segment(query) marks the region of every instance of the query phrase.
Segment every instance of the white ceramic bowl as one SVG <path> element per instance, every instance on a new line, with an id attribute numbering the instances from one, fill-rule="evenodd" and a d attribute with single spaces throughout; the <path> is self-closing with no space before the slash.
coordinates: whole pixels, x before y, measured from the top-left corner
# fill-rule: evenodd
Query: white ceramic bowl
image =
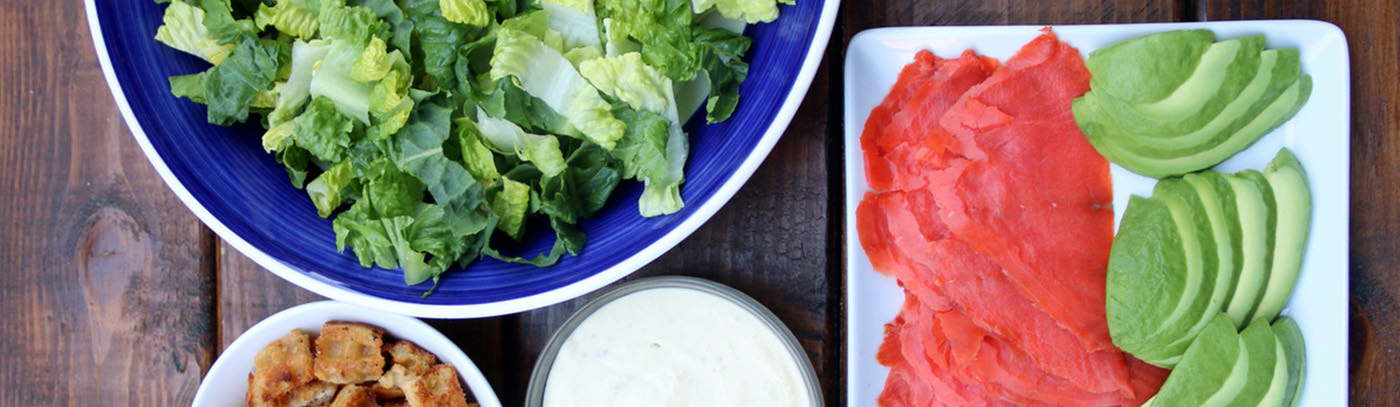
<path id="1" fill-rule="evenodd" d="M 293 307 L 270 316 L 247 330 L 223 351 L 204 377 L 191 404 L 195 406 L 245 406 L 248 374 L 253 371 L 253 358 L 259 350 L 297 328 L 310 333 L 319 333 L 324 322 L 334 320 L 362 322 L 381 327 L 394 337 L 411 341 L 455 367 L 467 390 L 482 407 L 501 407 L 500 403 L 491 386 L 477 367 L 458 346 L 434 328 L 415 318 L 373 310 L 334 301 L 321 301 Z"/>

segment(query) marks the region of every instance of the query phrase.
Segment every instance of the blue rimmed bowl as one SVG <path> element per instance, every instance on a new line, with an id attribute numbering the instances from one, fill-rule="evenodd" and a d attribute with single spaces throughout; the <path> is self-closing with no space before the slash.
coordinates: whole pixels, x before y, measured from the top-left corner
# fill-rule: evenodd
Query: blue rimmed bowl
<path id="1" fill-rule="evenodd" d="M 636 203 L 642 188 L 632 181 L 620 184 L 606 208 L 581 225 L 589 240 L 578 256 L 566 256 L 554 266 L 544 268 L 486 260 L 444 274 L 436 291 L 425 297 L 426 286 L 405 286 L 400 271 L 362 268 L 351 253 L 337 253 L 330 220 L 320 218 L 304 192 L 291 186 L 283 167 L 260 147 L 261 128 L 252 123 L 227 128 L 206 123 L 205 107 L 170 95 L 167 77 L 207 70 L 207 63 L 152 40 L 165 7 L 148 0 L 86 0 L 88 22 L 106 79 L 128 126 L 153 166 L 183 203 L 226 242 L 268 270 L 297 285 L 327 297 L 372 308 L 423 317 L 458 318 L 494 316 L 539 308 L 573 298 L 607 285 L 644 266 L 687 237 L 720 208 L 753 173 L 783 133 L 805 95 L 828 43 L 839 0 L 800 0 L 796 5 L 782 6 L 778 21 L 747 27 L 746 34 L 755 40 L 749 54 L 751 73 L 740 89 L 741 100 L 733 116 L 722 124 L 706 125 L 702 116 L 686 125 L 691 137 L 691 153 L 681 194 L 687 206 L 676 214 L 653 218 L 640 217 Z M 551 235 L 525 242 L 522 252 L 545 251 L 552 242 Z"/>

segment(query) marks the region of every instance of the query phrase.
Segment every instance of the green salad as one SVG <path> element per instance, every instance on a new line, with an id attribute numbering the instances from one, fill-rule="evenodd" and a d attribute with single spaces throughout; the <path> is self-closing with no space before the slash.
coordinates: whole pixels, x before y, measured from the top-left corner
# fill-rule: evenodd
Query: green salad
<path id="1" fill-rule="evenodd" d="M 552 265 L 565 253 L 576 255 L 586 241 L 577 224 L 602 208 L 620 181 L 635 180 L 644 183 L 638 205 L 641 216 L 667 215 L 680 210 L 688 141 L 681 127 L 691 110 L 678 104 L 677 89 L 701 89 L 707 122 L 721 122 L 733 113 L 749 66 L 742 59 L 752 41 L 714 21 L 754 23 L 776 20 L 778 0 L 174 0 L 169 2 L 155 40 L 210 62 L 208 71 L 169 78 L 173 95 L 207 105 L 207 121 L 224 126 L 256 119 L 266 128 L 261 145 L 285 166 L 292 185 L 305 190 L 321 217 L 331 217 L 338 251 L 350 248 L 364 267 L 401 268 L 407 285 L 434 281 L 451 266 L 463 267 L 484 256 L 539 266 Z M 556 235 L 552 249 L 527 258 L 499 253 L 500 243 L 521 239 L 528 222 L 547 222 Z"/>

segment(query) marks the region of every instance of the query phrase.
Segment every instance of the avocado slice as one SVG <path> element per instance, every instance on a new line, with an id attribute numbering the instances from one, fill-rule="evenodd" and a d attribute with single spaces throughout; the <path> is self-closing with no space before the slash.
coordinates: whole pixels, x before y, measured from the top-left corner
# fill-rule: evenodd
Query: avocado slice
<path id="1" fill-rule="evenodd" d="M 1311 201 L 1306 172 L 1297 158 L 1290 150 L 1283 148 L 1263 172 L 1273 190 L 1277 213 L 1275 227 L 1275 245 L 1273 249 L 1272 263 L 1268 281 L 1258 306 L 1250 318 L 1270 321 L 1280 312 L 1290 297 L 1299 274 L 1309 231 L 1311 218 Z"/>
<path id="2" fill-rule="evenodd" d="M 1201 279 L 1196 292 L 1187 291 L 1179 300 L 1178 307 L 1164 324 L 1149 335 L 1152 347 L 1131 353 L 1142 360 L 1155 365 L 1169 368 L 1176 363 L 1195 337 L 1221 308 L 1232 281 L 1230 274 L 1220 268 L 1216 242 L 1205 204 L 1190 184 L 1182 178 L 1171 178 L 1160 181 L 1154 189 L 1153 199 L 1161 199 L 1171 211 L 1172 217 L 1183 237 L 1183 246 L 1189 273 L 1198 273 Z M 1199 271 L 1190 271 L 1195 266 Z"/>
<path id="3" fill-rule="evenodd" d="M 1219 278 L 1228 280 L 1223 289 L 1222 310 L 1231 301 L 1239 284 L 1242 265 L 1241 227 L 1239 214 L 1235 202 L 1234 191 L 1225 175 L 1215 171 L 1204 171 L 1187 174 L 1182 177 L 1195 191 L 1204 207 L 1216 245 L 1217 263 L 1221 274 Z M 1236 327 L 1241 327 L 1237 320 Z"/>
<path id="4" fill-rule="evenodd" d="M 1268 388 L 1263 396 L 1255 405 L 1260 406 L 1284 406 L 1290 390 L 1288 384 L 1291 377 L 1289 366 L 1289 358 L 1283 342 L 1278 335 L 1278 331 L 1271 326 L 1271 331 L 1274 335 L 1275 359 L 1275 365 L 1273 368 L 1273 377 L 1269 384 Z"/>
<path id="5" fill-rule="evenodd" d="M 1237 396 L 1223 405 L 1232 406 L 1250 406 L 1279 405 L 1261 403 L 1268 393 L 1276 380 L 1281 383 L 1287 383 L 1286 358 L 1280 357 L 1279 346 L 1270 324 L 1266 321 L 1258 320 L 1250 324 L 1240 335 L 1249 357 L 1248 362 L 1249 366 L 1247 380 Z M 1280 359 L 1285 363 L 1280 364 Z"/>
<path id="6" fill-rule="evenodd" d="M 1232 321 L 1222 313 L 1216 312 L 1185 353 L 1176 367 L 1170 374 L 1155 397 L 1154 405 L 1171 406 L 1222 406 L 1237 395 L 1243 388 L 1249 373 L 1248 352 L 1240 335 L 1236 332 Z"/>
<path id="7" fill-rule="evenodd" d="M 1194 234 L 1185 237 L 1170 209 L 1163 201 L 1134 195 L 1130 198 L 1111 248 L 1106 279 L 1106 314 L 1111 337 L 1114 343 L 1125 351 L 1135 354 L 1157 348 L 1160 344 L 1152 334 L 1173 319 L 1180 319 L 1187 306 L 1195 303 L 1186 296 L 1193 296 L 1202 291 L 1205 282 L 1198 261 L 1189 267 L 1186 253 L 1198 253 Z"/>
<path id="8" fill-rule="evenodd" d="M 1104 118 L 1106 114 L 1097 97 L 1082 97 L 1075 100 L 1072 106 L 1077 123 L 1092 145 L 1108 159 L 1134 172 L 1158 178 L 1187 173 L 1213 166 L 1255 142 L 1260 137 L 1287 121 L 1303 106 L 1311 92 L 1311 78 L 1298 73 L 1300 65 L 1297 49 L 1263 50 L 1260 61 L 1260 71 L 1240 93 L 1213 118 L 1200 128 L 1185 134 L 1162 136 L 1158 133 L 1125 131 Z"/>
<path id="9" fill-rule="evenodd" d="M 1297 406 L 1301 398 L 1306 372 L 1306 348 L 1303 333 L 1295 321 L 1288 317 L 1281 317 L 1272 324 L 1275 334 L 1284 349 L 1283 357 L 1288 361 L 1288 381 L 1285 389 L 1283 402 L 1280 406 Z"/>
<path id="10" fill-rule="evenodd" d="M 1263 289 L 1269 278 L 1274 234 L 1274 205 L 1272 191 L 1265 177 L 1257 171 L 1249 170 L 1230 176 L 1224 176 L 1233 192 L 1240 234 L 1236 245 L 1239 262 L 1238 276 L 1233 292 L 1224 310 L 1236 324 L 1237 328 L 1244 328 L 1250 314 L 1256 307 L 1263 294 Z"/>
<path id="11" fill-rule="evenodd" d="M 1169 140 L 1176 136 L 1190 133 L 1201 128 L 1217 116 L 1234 100 L 1246 94 L 1240 93 L 1262 73 L 1271 73 L 1271 68 L 1261 68 L 1265 37 L 1257 35 L 1213 43 L 1206 51 L 1191 76 L 1164 99 L 1152 103 L 1132 104 L 1100 92 L 1089 91 L 1084 97 L 1096 99 L 1100 111 L 1104 116 L 1100 120 L 1117 128 L 1124 133 L 1140 135 L 1144 140 L 1161 138 Z"/>
<path id="12" fill-rule="evenodd" d="M 1201 56 L 1214 42 L 1214 33 L 1209 30 L 1200 29 L 1196 30 L 1178 30 L 1152 34 L 1120 42 L 1091 52 L 1085 66 L 1092 72 L 1091 88 L 1130 103 L 1149 103 L 1161 100 L 1167 97 L 1189 78 L 1201 61 Z"/>

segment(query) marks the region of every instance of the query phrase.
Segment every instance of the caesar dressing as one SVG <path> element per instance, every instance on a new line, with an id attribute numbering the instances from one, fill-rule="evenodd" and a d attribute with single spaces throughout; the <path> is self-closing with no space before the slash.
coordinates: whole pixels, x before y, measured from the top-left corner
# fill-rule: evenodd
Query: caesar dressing
<path id="1" fill-rule="evenodd" d="M 544 388 L 543 406 L 548 407 L 581 406 L 757 406 L 770 407 L 815 405 L 796 359 L 775 329 L 753 312 L 731 300 L 709 292 L 684 287 L 660 287 L 633 292 L 610 301 L 583 320 L 563 343 L 553 361 Z"/>

